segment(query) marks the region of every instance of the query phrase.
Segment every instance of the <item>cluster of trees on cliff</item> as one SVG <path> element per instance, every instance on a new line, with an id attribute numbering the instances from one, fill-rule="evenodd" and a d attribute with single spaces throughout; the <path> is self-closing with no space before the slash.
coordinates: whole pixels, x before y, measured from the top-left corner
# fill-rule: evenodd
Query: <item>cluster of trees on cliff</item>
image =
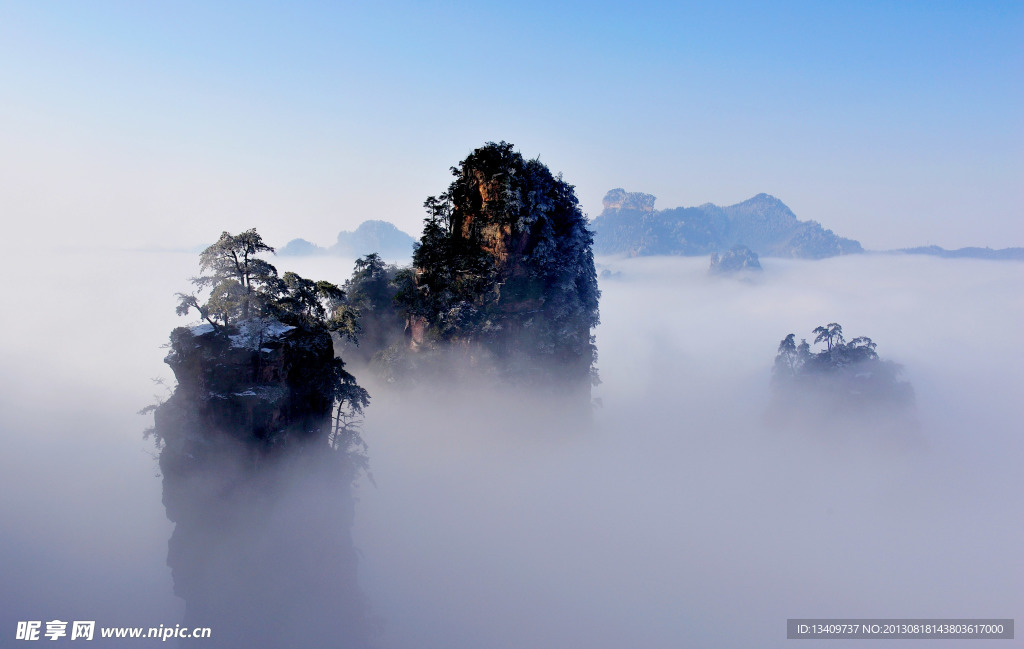
<path id="1" fill-rule="evenodd" d="M 344 290 L 331 282 L 310 280 L 290 271 L 280 277 L 276 268 L 261 256 L 274 251 L 253 228 L 236 235 L 224 232 L 219 239 L 200 254 L 201 275 L 192 280 L 197 287 L 210 290 L 204 302 L 194 293 L 178 293 L 177 314 L 185 315 L 194 309 L 212 329 L 211 335 L 231 343 L 214 347 L 225 357 L 215 360 L 215 367 L 228 367 L 227 350 L 241 348 L 251 356 L 254 369 L 247 385 L 237 385 L 238 394 L 245 394 L 264 383 L 278 381 L 288 385 L 290 418 L 306 422 L 304 436 L 317 435 L 328 414 L 332 414 L 333 425 L 327 432 L 327 441 L 333 447 L 354 453 L 363 442 L 358 434 L 358 419 L 369 402 L 369 394 L 345 368 L 345 363 L 333 353 L 332 335 L 355 341 L 359 332 L 358 313 L 351 305 Z M 266 363 L 265 356 L 280 347 L 280 336 L 288 333 L 289 376 L 271 378 L 259 368 Z M 179 328 L 172 333 L 170 362 L 188 355 L 194 331 Z M 286 434 L 256 431 L 255 436 L 265 445 Z M 214 384 L 234 385 L 228 378 L 211 374 L 209 381 Z"/>
<path id="2" fill-rule="evenodd" d="M 788 402 L 799 409 L 811 400 L 830 410 L 860 410 L 883 406 L 908 407 L 913 401 L 913 390 L 909 383 L 899 379 L 903 367 L 893 362 L 881 359 L 876 351 L 877 345 L 869 337 L 857 337 L 847 341 L 839 323 L 830 323 L 813 329 L 815 345 L 822 344 L 825 348 L 815 352 L 805 338 L 796 344 L 795 334 L 789 334 L 780 342 L 773 368 L 772 384 L 777 400 Z"/>
<path id="3" fill-rule="evenodd" d="M 415 346 L 457 345 L 481 364 L 489 364 L 499 375 L 525 383 L 589 385 L 596 377 L 596 349 L 591 331 L 599 322 L 597 278 L 592 251 L 593 238 L 572 187 L 538 160 L 528 160 L 503 141 L 478 148 L 451 171 L 455 178 L 442 195 L 429 197 L 424 204 L 427 214 L 421 239 L 414 249 L 412 268 L 398 274 L 397 302 L 409 317 Z"/>
<path id="4" fill-rule="evenodd" d="M 291 271 L 280 277 L 276 268 L 259 255 L 274 252 L 274 248 L 265 244 L 254 228 L 236 235 L 223 231 L 218 241 L 200 253 L 200 267 L 203 274 L 193 279 L 194 285 L 210 290 L 207 300 L 201 303 L 194 293 L 178 293 L 177 314 L 184 315 L 194 308 L 215 330 L 260 317 L 272 317 L 291 324 L 317 327 L 353 338 L 356 332 L 356 315 L 348 308 L 344 291 L 331 282 L 308 280 Z"/>

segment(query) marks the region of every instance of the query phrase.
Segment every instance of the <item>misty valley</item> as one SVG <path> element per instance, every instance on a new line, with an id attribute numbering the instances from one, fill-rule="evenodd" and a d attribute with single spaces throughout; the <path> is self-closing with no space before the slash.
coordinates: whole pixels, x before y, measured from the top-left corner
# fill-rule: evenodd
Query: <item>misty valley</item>
<path id="1" fill-rule="evenodd" d="M 600 217 L 588 223 L 571 184 L 503 142 L 480 146 L 453 168 L 451 185 L 425 202 L 426 219 L 409 261 L 398 247 L 362 250 L 396 235 L 382 222 L 345 234 L 331 250 L 294 239 L 280 257 L 255 229 L 223 235 L 200 253 L 154 251 L 68 252 L 55 264 L 24 250 L 8 262 L 32 269 L 33 282 L 12 288 L 26 316 L 7 322 L 0 373 L 3 427 L 22 432 L 0 460 L 11 496 L 0 501 L 7 525 L 4 621 L 36 619 L 40 611 L 107 624 L 209 626 L 214 634 L 181 647 L 719 647 L 784 646 L 786 618 L 1011 617 L 1024 594 L 1020 571 L 1024 483 L 1019 469 L 1023 341 L 1012 333 L 1024 318 L 1024 268 L 1016 261 L 870 253 L 763 194 L 738 205 L 654 210 L 653 195 L 612 190 Z M 60 319 L 29 317 L 53 309 L 40 287 L 61 285 Z"/>

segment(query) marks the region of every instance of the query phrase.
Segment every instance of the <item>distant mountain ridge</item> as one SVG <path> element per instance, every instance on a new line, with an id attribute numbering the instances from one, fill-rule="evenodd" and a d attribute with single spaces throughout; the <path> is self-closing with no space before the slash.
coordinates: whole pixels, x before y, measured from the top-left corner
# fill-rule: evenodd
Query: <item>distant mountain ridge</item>
<path id="1" fill-rule="evenodd" d="M 355 231 L 340 231 L 334 244 L 326 249 L 303 239 L 294 239 L 277 252 L 281 255 L 303 256 L 314 255 L 328 255 L 357 258 L 376 252 L 384 259 L 404 259 L 411 258 L 415 239 L 389 222 L 380 220 L 367 220 L 360 224 Z"/>
<path id="2" fill-rule="evenodd" d="M 966 258 L 996 260 L 1007 260 L 1024 261 L 1024 248 L 1014 247 L 999 249 L 972 247 L 966 247 L 953 250 L 948 250 L 934 245 L 921 247 L 909 248 L 890 251 L 896 253 L 924 255 L 936 256 L 946 258 Z"/>
<path id="3" fill-rule="evenodd" d="M 816 259 L 865 252 L 858 241 L 838 236 L 815 221 L 800 221 L 781 200 L 764 193 L 732 206 L 721 207 L 708 203 L 699 206 L 654 210 L 655 196 L 640 192 L 628 192 L 620 188 L 609 191 L 603 199 L 603 212 L 590 222 L 590 227 L 595 233 L 594 251 L 599 254 L 700 256 L 726 252 L 737 246 L 747 246 L 756 256 Z M 292 239 L 277 254 L 288 256 L 326 255 L 353 258 L 376 252 L 386 259 L 405 260 L 410 258 L 416 239 L 384 220 L 366 220 L 353 231 L 340 231 L 334 245 L 324 248 L 302 238 Z M 972 247 L 949 249 L 932 245 L 883 251 L 890 254 L 910 254 L 954 258 L 1024 261 L 1024 248 L 1014 247 L 999 249 Z M 200 251 L 207 246 L 194 247 Z"/>
<path id="4" fill-rule="evenodd" d="M 631 256 L 662 255 L 697 256 L 728 250 L 737 245 L 744 245 L 760 256 L 818 259 L 840 255 L 862 253 L 863 249 L 859 242 L 838 236 L 815 221 L 800 221 L 781 200 L 764 193 L 732 206 L 720 207 L 709 203 L 696 207 L 681 207 L 663 210 L 654 210 L 655 196 L 618 188 L 608 192 L 603 200 L 603 212 L 590 223 L 595 235 L 595 251 L 599 254 L 625 254 Z"/>

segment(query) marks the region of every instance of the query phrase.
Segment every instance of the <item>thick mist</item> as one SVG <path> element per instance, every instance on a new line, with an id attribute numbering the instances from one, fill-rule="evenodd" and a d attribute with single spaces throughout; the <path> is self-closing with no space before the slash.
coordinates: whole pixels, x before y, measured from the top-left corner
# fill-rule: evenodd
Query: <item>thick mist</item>
<path id="1" fill-rule="evenodd" d="M 549 411 L 546 398 L 435 385 L 416 392 L 390 391 L 357 374 L 373 396 L 364 427 L 374 483 L 360 480 L 353 535 L 360 552 L 360 584 L 381 626 L 381 648 L 783 646 L 787 617 L 1024 617 L 1024 533 L 1020 386 L 1024 384 L 1024 339 L 1014 334 L 1024 318 L 1024 266 L 1012 263 L 865 255 L 814 262 L 763 259 L 764 273 L 747 280 L 706 276 L 707 259 L 601 259 L 615 275 L 602 281 L 598 401 L 589 432 Z M 11 639 L 17 620 L 95 619 L 98 626 L 176 624 L 183 613 L 165 564 L 171 525 L 164 517 L 157 466 L 141 433 L 150 422 L 134 413 L 161 391 L 149 378 L 171 376 L 160 348 L 175 325 L 173 292 L 188 289 L 197 256 L 183 253 L 111 252 L 9 256 L 12 298 L 5 301 L 0 359 L 0 492 L 3 635 Z M 830 429 L 777 430 L 764 425 L 770 370 L 779 341 L 789 332 L 812 340 L 811 328 L 838 321 L 849 336 L 871 336 L 881 357 L 901 363 L 916 392 L 918 424 L 911 444 L 894 441 L 863 424 L 863 434 L 832 435 Z M 277 268 L 341 283 L 352 271 L 348 260 L 278 258 Z"/>
<path id="2" fill-rule="evenodd" d="M 1004 335 L 1023 314 L 1024 267 L 879 256 L 863 256 L 816 262 L 765 261 L 765 272 L 749 281 L 706 277 L 706 259 L 600 260 L 620 277 L 602 282 L 602 323 L 597 332 L 602 380 L 592 435 L 568 434 L 538 414 L 542 406 L 521 395 L 444 394 L 419 402 L 382 394 L 369 414 L 367 428 L 377 488 L 364 487 L 356 527 L 367 591 L 386 619 L 386 647 L 566 647 L 783 646 L 786 617 L 1018 617 L 1024 600 L 1020 517 L 1024 483 L 1018 469 L 1024 449 L 1019 433 L 1022 342 Z M 840 321 L 850 336 L 871 335 L 881 356 L 904 364 L 917 393 L 919 429 L 896 441 L 851 422 L 841 437 L 824 430 L 773 431 L 762 424 L 771 365 L 778 342 L 790 331 L 810 338 L 813 326 Z"/>

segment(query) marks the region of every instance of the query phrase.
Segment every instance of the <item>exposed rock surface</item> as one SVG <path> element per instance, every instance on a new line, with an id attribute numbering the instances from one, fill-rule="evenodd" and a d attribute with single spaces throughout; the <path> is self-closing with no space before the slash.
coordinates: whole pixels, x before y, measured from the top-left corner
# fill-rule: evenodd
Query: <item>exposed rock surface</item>
<path id="1" fill-rule="evenodd" d="M 366 610 L 356 582 L 356 554 L 350 536 L 353 513 L 352 483 L 356 468 L 348 455 L 334 450 L 329 440 L 332 399 L 322 390 L 335 357 L 329 333 L 255 319 L 239 327 L 213 329 L 211 325 L 174 329 L 167 360 L 178 382 L 173 395 L 155 410 L 155 433 L 161 446 L 159 462 L 163 478 L 163 500 L 168 518 L 176 524 L 167 552 L 176 594 L 187 602 L 183 626 L 209 626 L 214 637 L 194 642 L 201 647 L 367 646 Z"/>
<path id="2" fill-rule="evenodd" d="M 601 254 L 625 254 L 631 256 L 658 255 L 704 255 L 739 244 L 745 245 L 761 256 L 809 258 L 814 259 L 863 252 L 858 242 L 840 237 L 813 221 L 800 221 L 784 203 L 768 194 L 761 194 L 736 205 L 721 207 L 709 203 L 696 207 L 653 210 L 654 197 L 648 194 L 629 193 L 617 188 L 606 195 L 604 211 L 591 223 L 595 233 L 595 251 Z"/>
<path id="3" fill-rule="evenodd" d="M 598 289 L 592 250 L 592 237 L 572 187 L 537 160 L 526 160 L 508 143 L 490 143 L 476 150 L 452 170 L 455 179 L 443 195 L 427 199 L 428 217 L 413 260 L 415 268 L 400 296 L 409 318 L 410 347 L 422 353 L 441 347 L 466 350 L 471 364 L 479 368 L 492 368 L 498 376 L 520 384 L 567 388 L 589 398 L 596 356 L 591 330 L 598 322 Z"/>

